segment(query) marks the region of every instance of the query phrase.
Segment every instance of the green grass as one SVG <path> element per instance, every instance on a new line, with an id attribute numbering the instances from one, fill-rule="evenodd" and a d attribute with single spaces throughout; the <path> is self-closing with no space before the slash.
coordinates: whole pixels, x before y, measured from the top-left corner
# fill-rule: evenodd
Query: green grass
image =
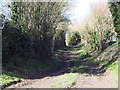
<path id="1" fill-rule="evenodd" d="M 91 45 L 89 44 L 85 46 L 86 47 L 80 48 L 84 51 L 82 52 L 87 52 L 91 49 Z"/>
<path id="2" fill-rule="evenodd" d="M 90 45 L 84 46 L 84 44 L 80 44 L 78 49 L 77 54 L 80 54 L 81 57 L 85 57 L 86 55 L 88 55 L 88 51 L 90 50 L 91 47 Z M 84 46 L 84 47 L 83 46 Z"/>
<path id="3" fill-rule="evenodd" d="M 28 66 L 24 68 L 23 67 L 24 73 L 30 74 L 34 74 L 36 72 L 34 71 L 38 71 L 42 73 L 42 72 L 52 70 L 50 69 L 54 69 L 62 65 L 62 61 L 58 60 L 60 59 L 53 60 L 49 60 L 42 62 L 44 61 L 37 60 L 39 61 L 34 61 L 34 59 L 31 59 L 27 60 L 26 64 L 24 64 Z M 37 69 L 38 70 L 36 70 L 36 69 Z"/>
<path id="4" fill-rule="evenodd" d="M 83 64 L 85 63 L 82 63 L 76 62 L 72 68 L 71 67 L 70 72 L 75 72 L 75 71 L 80 73 L 84 73 L 85 72 L 85 68 L 88 67 Z"/>
<path id="5" fill-rule="evenodd" d="M 56 59 L 54 60 L 47 61 L 45 62 L 40 62 L 40 63 L 33 66 L 37 67 L 40 71 L 47 71 L 53 69 L 51 68 L 56 68 L 62 65 L 62 63 L 59 59 L 58 56 L 64 51 L 62 50 L 58 50 L 54 52 L 56 53 L 54 55 Z"/>
<path id="6" fill-rule="evenodd" d="M 20 79 L 20 77 L 14 74 L 10 73 L 8 73 L 4 71 L 0 76 L 0 86 L 7 85 L 7 84 L 15 81 L 19 81 Z"/>
<path id="7" fill-rule="evenodd" d="M 80 50 L 76 52 L 78 53 L 76 54 L 79 54 L 81 58 L 83 58 L 87 56 L 88 54 L 89 53 L 82 51 L 84 50 Z"/>
<path id="8" fill-rule="evenodd" d="M 57 57 L 64 51 L 62 50 L 57 50 L 54 52 L 54 56 Z M 64 48 L 66 48 L 65 46 Z"/>
<path id="9" fill-rule="evenodd" d="M 111 59 L 106 60 L 103 60 L 98 62 L 99 57 L 100 58 L 104 56 L 104 53 L 110 53 L 108 52 L 109 50 L 109 49 L 118 45 L 119 44 L 115 43 L 114 44 L 108 47 L 104 50 L 101 52 L 96 52 L 96 56 L 94 57 L 87 57 L 87 59 L 91 62 L 97 62 L 99 63 L 97 64 L 103 65 L 107 64 L 110 60 Z"/>
<path id="10" fill-rule="evenodd" d="M 87 51 L 86 53 L 86 49 L 90 48 L 86 46 L 84 47 L 83 48 L 84 44 L 79 44 L 81 45 L 76 45 L 79 46 L 78 51 L 75 53 L 79 54 L 79 58 L 70 57 L 70 59 L 74 62 L 74 66 L 70 69 L 70 72 L 75 72 L 84 73 L 85 72 L 85 68 L 88 66 L 85 66 L 85 63 L 81 62 L 82 59 L 88 57 L 89 57 Z M 89 46 L 89 45 L 88 44 L 88 46 Z M 71 51 L 71 53 L 72 53 L 72 52 Z"/>
<path id="11" fill-rule="evenodd" d="M 115 72 L 115 77 L 118 76 L 118 61 L 115 62 L 108 66 L 108 70 L 113 70 L 111 71 Z"/>
<path id="12" fill-rule="evenodd" d="M 84 46 L 86 44 L 82 43 L 78 45 L 75 45 L 80 47 L 80 48 Z"/>
<path id="13" fill-rule="evenodd" d="M 111 48 L 114 46 L 118 46 L 118 43 L 115 43 L 111 45 L 102 51 L 101 53 L 106 52 Z"/>
<path id="14" fill-rule="evenodd" d="M 35 63 L 34 64 L 34 60 L 28 60 L 28 65 L 29 63 L 31 67 L 35 67 L 41 72 L 50 70 L 58 67 L 62 65 L 62 61 L 60 61 L 58 57 L 63 51 L 64 50 L 57 50 L 57 52 L 56 50 L 54 54 L 55 60 L 51 59 L 53 60 L 49 60 L 42 62 L 44 61 L 40 61 L 40 60 Z M 25 69 L 24 71 L 28 73 L 35 73 L 33 72 L 32 71 L 27 69 L 28 70 Z"/>
<path id="15" fill-rule="evenodd" d="M 55 68 L 59 67 L 62 63 L 58 60 L 53 61 L 47 62 L 49 61 L 42 63 L 41 62 L 38 66 L 37 64 L 37 68 L 41 71 L 47 71 L 53 69 L 51 68 Z"/>
<path id="16" fill-rule="evenodd" d="M 75 82 L 77 79 L 78 74 L 76 73 L 68 73 L 70 74 L 65 74 L 59 77 L 59 79 L 53 84 L 53 88 L 66 88 L 70 87 L 74 82 L 75 84 Z"/>
<path id="17" fill-rule="evenodd" d="M 107 69 L 111 67 L 111 64 L 107 65 L 109 62 L 111 60 L 115 58 L 116 58 L 116 56 L 111 59 L 112 58 L 105 59 L 107 60 L 104 59 L 99 61 L 98 58 L 99 60 L 99 58 L 104 56 L 105 58 L 104 54 L 105 55 L 104 53 L 110 53 L 108 52 L 110 48 L 111 48 L 115 49 L 113 47 L 117 46 L 117 43 L 114 43 L 114 44 L 106 48 L 104 51 L 100 52 L 94 52 L 96 53 L 92 55 L 90 54 L 89 56 L 89 50 L 91 50 L 90 47 L 90 45 L 88 45 L 84 47 L 80 47 L 77 52 L 78 55 L 79 53 L 79 58 L 70 57 L 73 62 L 74 62 L 74 66 L 72 67 L 70 71 L 73 72 L 75 71 L 80 73 L 84 73 L 86 71 L 84 71 L 87 66 L 84 64 L 85 63 L 80 60 L 85 59 L 86 59 L 90 62 L 96 63 L 97 64 L 101 66 L 105 65 L 103 66 L 105 66 L 105 70 L 109 70 Z"/>

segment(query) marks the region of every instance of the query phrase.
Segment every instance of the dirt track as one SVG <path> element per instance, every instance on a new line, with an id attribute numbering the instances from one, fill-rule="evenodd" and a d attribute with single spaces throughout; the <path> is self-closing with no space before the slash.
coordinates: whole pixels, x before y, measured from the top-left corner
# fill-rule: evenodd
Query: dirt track
<path id="1" fill-rule="evenodd" d="M 71 86 L 71 88 L 116 88 L 118 87 L 115 83 L 114 77 L 112 72 L 110 71 L 105 72 L 103 75 L 100 76 L 92 75 L 84 73 L 83 74 L 79 74 L 78 78 L 74 85 Z M 28 79 L 30 80 L 25 79 L 20 83 L 7 87 L 10 88 L 53 88 L 52 86 L 56 80 L 58 80 L 61 75 L 66 72 L 66 70 L 70 68 L 70 65 L 68 57 L 70 55 L 66 52 L 70 50 L 66 50 L 65 52 L 64 50 L 63 56 L 65 56 L 66 62 L 67 62 L 66 67 L 62 70 L 56 73 L 54 73 L 55 75 L 47 77 L 46 77 L 39 79 L 34 79 L 32 80 Z M 77 52 L 77 48 L 73 48 L 72 51 L 74 57 L 77 57 L 76 50 Z"/>

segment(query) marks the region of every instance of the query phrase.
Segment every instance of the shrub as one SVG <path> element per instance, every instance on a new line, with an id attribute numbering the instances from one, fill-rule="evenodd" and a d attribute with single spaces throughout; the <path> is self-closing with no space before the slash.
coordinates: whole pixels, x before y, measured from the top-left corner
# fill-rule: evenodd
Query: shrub
<path id="1" fill-rule="evenodd" d="M 29 44 L 29 38 L 27 34 L 28 33 L 23 32 L 20 28 L 16 28 L 14 24 L 13 26 L 12 24 L 13 23 L 7 22 L 6 21 L 5 26 L 3 29 L 2 34 L 2 42 L 3 46 L 2 44 L 3 50 L 3 64 L 7 63 L 9 59 L 10 61 L 12 56 L 14 58 L 16 56 L 23 56 L 21 57 L 25 56 L 25 54 L 27 51 Z"/>
<path id="2" fill-rule="evenodd" d="M 81 37 L 79 33 L 80 32 L 73 32 L 73 33 L 70 39 L 69 44 L 70 45 L 76 45 L 80 43 L 81 41 Z"/>

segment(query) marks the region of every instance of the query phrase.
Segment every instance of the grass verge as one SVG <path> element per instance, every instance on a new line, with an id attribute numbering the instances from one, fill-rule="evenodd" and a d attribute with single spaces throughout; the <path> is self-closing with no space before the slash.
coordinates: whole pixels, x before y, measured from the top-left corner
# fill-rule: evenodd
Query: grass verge
<path id="1" fill-rule="evenodd" d="M 22 79 L 31 79 L 31 77 L 35 78 L 33 77 L 36 76 L 35 79 L 41 77 L 40 75 L 44 73 L 47 74 L 45 73 L 50 72 L 56 70 L 58 68 L 62 67 L 63 63 L 63 61 L 59 59 L 59 57 L 63 50 L 57 50 L 56 52 L 55 50 L 54 57 L 55 58 L 48 60 L 50 59 L 48 59 L 44 61 L 42 61 L 38 59 L 21 59 L 20 57 L 19 64 L 18 62 L 16 66 L 15 67 L 11 61 L 8 65 L 7 65 L 3 67 L 3 71 L 1 75 L 0 76 L 0 85 L 2 86 L 6 85 L 5 86 L 8 84 L 11 84 L 13 82 L 18 81 Z M 11 73 L 8 73 L 9 72 Z"/>
<path id="2" fill-rule="evenodd" d="M 6 72 L 4 71 L 0 76 L 0 86 L 6 85 L 12 82 L 19 81 L 20 79 L 20 77 L 11 73 Z"/>
<path id="3" fill-rule="evenodd" d="M 119 70 L 118 67 L 118 61 L 117 61 L 113 63 L 108 67 L 108 71 L 109 70 L 113 72 L 115 83 L 117 89 L 118 87 L 118 72 L 120 72 L 120 71 L 117 70 Z"/>
<path id="4" fill-rule="evenodd" d="M 76 73 L 68 73 L 70 74 L 65 74 L 60 76 L 58 80 L 54 83 L 53 88 L 67 88 L 71 86 L 73 84 L 74 84 L 77 79 L 78 74 Z"/>
<path id="5" fill-rule="evenodd" d="M 82 47 L 81 47 L 83 45 L 79 45 L 81 46 L 77 49 L 79 50 L 75 53 L 79 54 L 79 57 L 75 58 L 74 57 L 70 57 L 73 62 L 74 62 L 74 66 L 69 70 L 72 72 L 76 72 L 83 73 L 87 72 L 84 70 L 90 67 L 89 66 L 87 66 L 91 64 L 95 65 L 95 64 L 99 66 L 104 66 L 104 70 L 106 71 L 110 68 L 114 68 L 115 67 L 114 71 L 116 74 L 115 76 L 117 76 L 117 72 L 118 74 L 117 69 L 117 64 L 115 64 L 115 57 L 116 59 L 117 55 L 115 55 L 117 49 L 117 45 L 119 44 L 115 43 L 114 44 L 108 47 L 103 51 L 101 52 L 95 51 L 91 53 L 89 52 L 91 52 L 90 45 L 89 45 Z M 86 64 L 87 62 L 89 64 L 87 65 Z"/>

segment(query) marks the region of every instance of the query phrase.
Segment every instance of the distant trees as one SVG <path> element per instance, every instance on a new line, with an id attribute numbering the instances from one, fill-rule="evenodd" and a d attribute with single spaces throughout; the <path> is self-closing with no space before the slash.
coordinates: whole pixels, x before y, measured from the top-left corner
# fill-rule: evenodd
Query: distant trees
<path id="1" fill-rule="evenodd" d="M 91 43 L 95 42 L 98 42 L 98 46 L 99 51 L 101 51 L 106 47 L 107 47 L 108 42 L 110 41 L 110 37 L 114 34 L 115 35 L 114 27 L 113 26 L 112 19 L 110 18 L 110 14 L 109 9 L 107 4 L 101 4 L 103 3 L 94 5 L 93 6 L 91 9 L 92 11 L 91 15 L 89 19 L 90 21 L 88 22 L 94 22 L 92 23 L 88 23 L 89 27 L 88 29 L 92 29 L 88 31 L 90 32 L 88 33 L 92 36 L 93 42 Z M 96 47 L 97 45 L 95 45 L 95 49 Z M 96 38 L 98 39 L 95 39 Z M 96 41 L 97 40 L 99 41 Z"/>
<path id="2" fill-rule="evenodd" d="M 70 40 L 72 45 L 76 45 L 80 43 L 81 41 L 81 37 L 79 33 L 77 32 L 73 32 L 73 34 Z"/>
<path id="3" fill-rule="evenodd" d="M 81 37 L 79 33 L 80 32 L 74 31 L 73 32 L 69 33 L 71 32 L 67 33 L 67 41 L 68 45 L 76 45 L 80 43 L 81 43 Z"/>
<path id="4" fill-rule="evenodd" d="M 110 15 L 109 8 L 107 4 L 108 3 L 101 3 L 97 4 L 92 4 L 91 7 L 91 11 L 90 15 L 86 18 L 86 20 L 83 24 L 83 25 L 78 26 L 77 29 L 79 30 L 76 30 L 80 32 L 82 37 L 83 37 L 82 39 L 86 40 L 87 44 L 90 44 L 92 49 L 99 50 L 100 52 L 105 49 L 108 45 L 108 44 L 111 40 L 112 35 L 113 36 L 116 36 L 116 32 L 115 32 L 111 16 Z"/>

